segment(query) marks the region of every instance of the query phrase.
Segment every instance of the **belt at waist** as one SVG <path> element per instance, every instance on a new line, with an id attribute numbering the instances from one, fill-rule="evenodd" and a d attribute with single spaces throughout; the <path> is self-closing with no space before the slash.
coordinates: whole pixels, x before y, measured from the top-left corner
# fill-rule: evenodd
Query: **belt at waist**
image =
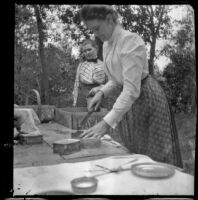
<path id="1" fill-rule="evenodd" d="M 151 75 L 147 74 L 149 75 L 145 75 L 147 76 L 145 77 L 141 80 L 142 83 Z"/>
<path id="2" fill-rule="evenodd" d="M 91 86 L 91 88 L 99 86 L 101 84 L 96 83 L 92 84 L 88 84 L 82 83 L 80 81 L 80 86 L 83 87 L 85 87 L 90 88 Z"/>

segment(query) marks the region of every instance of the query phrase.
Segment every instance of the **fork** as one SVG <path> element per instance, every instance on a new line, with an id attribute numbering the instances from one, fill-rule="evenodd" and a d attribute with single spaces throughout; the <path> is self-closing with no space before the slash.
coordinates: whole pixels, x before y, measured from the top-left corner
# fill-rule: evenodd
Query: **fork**
<path id="1" fill-rule="evenodd" d="M 103 169 L 108 171 L 110 173 L 118 173 L 118 172 L 127 170 L 130 168 L 124 169 L 122 168 L 124 165 L 134 162 L 138 160 L 139 160 L 139 158 L 135 158 L 135 159 L 129 161 L 123 164 L 122 164 L 119 166 L 115 168 L 112 168 L 112 169 L 99 165 L 95 165 Z"/>
<path id="2" fill-rule="evenodd" d="M 122 167 L 130 163 L 131 163 L 135 162 L 139 160 L 139 158 L 135 158 L 135 159 L 129 161 L 125 163 L 120 165 L 120 166 L 117 167 L 112 169 L 112 171 L 116 172 L 125 171 L 123 170 L 127 170 L 130 168 L 123 169 Z"/>

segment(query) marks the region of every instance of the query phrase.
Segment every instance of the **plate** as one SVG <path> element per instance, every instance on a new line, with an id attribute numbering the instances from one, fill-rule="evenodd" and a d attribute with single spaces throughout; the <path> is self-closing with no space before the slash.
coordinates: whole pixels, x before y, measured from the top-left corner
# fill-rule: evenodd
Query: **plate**
<path id="1" fill-rule="evenodd" d="M 122 159 L 133 158 L 131 159 L 135 158 L 133 159 L 138 158 L 150 158 L 148 156 L 139 154 L 130 154 L 128 155 L 124 155 L 112 156 L 113 159 Z"/>
<path id="2" fill-rule="evenodd" d="M 166 178 L 170 177 L 174 175 L 175 171 L 174 167 L 170 165 L 162 163 L 141 163 L 137 164 L 133 164 L 131 167 L 131 169 L 132 173 L 138 176 L 149 178 Z"/>

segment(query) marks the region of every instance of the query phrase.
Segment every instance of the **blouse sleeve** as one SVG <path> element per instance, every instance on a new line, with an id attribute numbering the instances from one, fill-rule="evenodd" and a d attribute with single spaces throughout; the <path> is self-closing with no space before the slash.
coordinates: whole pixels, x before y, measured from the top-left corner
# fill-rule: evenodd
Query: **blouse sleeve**
<path id="1" fill-rule="evenodd" d="M 135 36 L 131 34 L 126 36 L 122 42 L 122 46 L 120 50 L 120 59 L 122 67 L 123 85 L 123 89 L 121 93 L 114 104 L 112 110 L 103 118 L 105 122 L 109 124 L 112 128 L 115 128 L 117 124 L 122 118 L 125 113 L 129 110 L 134 102 L 139 96 L 140 95 L 141 79 L 144 65 L 146 65 L 147 59 L 145 46 L 143 40 L 136 34 Z"/>

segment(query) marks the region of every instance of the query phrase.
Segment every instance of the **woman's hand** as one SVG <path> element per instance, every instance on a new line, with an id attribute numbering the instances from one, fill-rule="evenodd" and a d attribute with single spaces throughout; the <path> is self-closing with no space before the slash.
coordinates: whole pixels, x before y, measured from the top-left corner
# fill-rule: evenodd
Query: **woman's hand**
<path id="1" fill-rule="evenodd" d="M 88 110 L 89 111 L 93 111 L 94 109 L 94 111 L 98 110 L 99 107 L 102 101 L 103 96 L 103 92 L 102 91 L 98 91 L 94 96 L 92 99 L 91 97 L 91 99 L 88 103 L 88 108 L 87 106 Z"/>
<path id="2" fill-rule="evenodd" d="M 80 136 L 82 138 L 96 138 L 100 139 L 102 137 L 106 134 L 110 127 L 103 119 L 102 121 L 101 121 L 89 129 L 84 131 Z"/>
<path id="3" fill-rule="evenodd" d="M 100 86 L 95 87 L 90 90 L 88 95 L 86 96 L 88 97 L 92 97 L 102 88 L 101 84 Z"/>

